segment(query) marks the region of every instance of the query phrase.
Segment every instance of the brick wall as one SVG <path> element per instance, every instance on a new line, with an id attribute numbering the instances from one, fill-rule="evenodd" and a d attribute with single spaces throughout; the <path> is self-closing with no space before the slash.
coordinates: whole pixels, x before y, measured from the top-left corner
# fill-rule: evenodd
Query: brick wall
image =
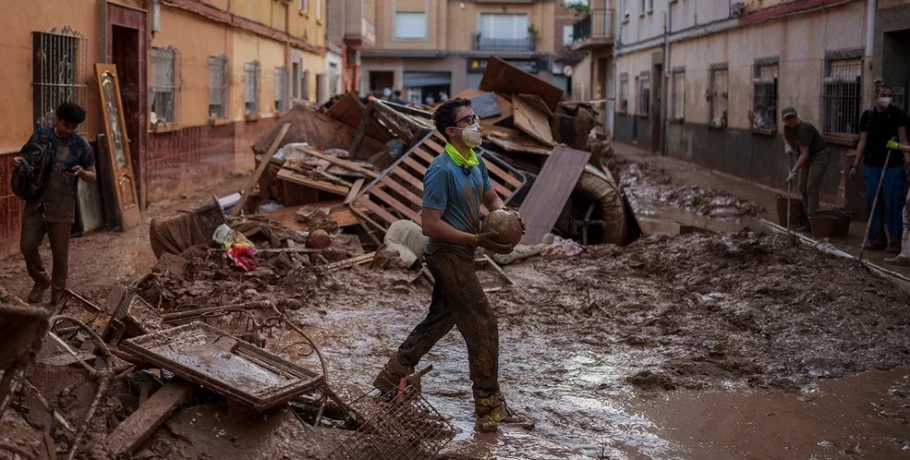
<path id="1" fill-rule="evenodd" d="M 0 259 L 18 252 L 22 212 L 25 203 L 12 193 L 10 179 L 13 166 L 12 161 L 15 155 L 0 155 Z"/>
<path id="2" fill-rule="evenodd" d="M 176 197 L 219 182 L 230 172 L 240 172 L 250 169 L 254 163 L 251 145 L 274 124 L 274 119 L 263 119 L 253 122 L 240 122 L 216 126 L 208 125 L 189 127 L 175 131 L 150 135 L 148 161 L 147 168 L 149 201 L 153 202 Z"/>

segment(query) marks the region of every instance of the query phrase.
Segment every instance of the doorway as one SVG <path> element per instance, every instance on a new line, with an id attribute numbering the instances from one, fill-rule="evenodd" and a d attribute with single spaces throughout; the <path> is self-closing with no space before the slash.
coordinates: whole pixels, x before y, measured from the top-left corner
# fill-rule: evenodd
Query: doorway
<path id="1" fill-rule="evenodd" d="M 383 98 L 383 90 L 387 88 L 392 89 L 394 88 L 394 72 L 390 71 L 369 71 L 369 89 L 371 94 L 375 97 Z"/>
<path id="2" fill-rule="evenodd" d="M 147 158 L 147 96 L 146 15 L 145 11 L 125 6 L 108 3 L 107 62 L 116 65 L 120 85 L 121 97 L 137 197 L 142 210 L 148 207 L 146 162 Z"/>

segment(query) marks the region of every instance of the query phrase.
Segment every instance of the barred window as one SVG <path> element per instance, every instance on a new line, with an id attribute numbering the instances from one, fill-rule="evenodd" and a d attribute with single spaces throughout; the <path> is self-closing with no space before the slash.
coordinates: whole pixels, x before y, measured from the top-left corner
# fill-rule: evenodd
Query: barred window
<path id="1" fill-rule="evenodd" d="M 276 67 L 274 75 L 274 89 L 275 111 L 278 112 L 282 112 L 288 109 L 286 93 L 287 79 L 287 72 L 285 67 Z"/>
<path id="2" fill-rule="evenodd" d="M 255 115 L 259 114 L 259 99 L 260 77 L 260 65 L 258 61 L 253 61 L 244 64 L 244 91 L 245 115 Z"/>
<path id="3" fill-rule="evenodd" d="M 855 59 L 827 60 L 825 64 L 824 90 L 822 95 L 823 117 L 823 132 L 827 134 L 854 135 L 859 134 L 859 122 L 861 111 L 862 88 L 861 84 L 862 70 L 862 58 Z"/>
<path id="4" fill-rule="evenodd" d="M 620 75 L 620 96 L 619 111 L 623 113 L 628 113 L 629 92 L 629 88 L 628 75 L 624 73 Z"/>
<path id="5" fill-rule="evenodd" d="M 64 25 L 60 32 L 33 32 L 33 121 L 36 128 L 52 121 L 54 112 L 59 105 L 65 102 L 74 102 L 85 108 L 87 99 L 87 80 L 86 37 Z M 86 124 L 82 123 L 78 129 L 81 134 L 86 133 Z"/>
<path id="6" fill-rule="evenodd" d="M 778 85 L 778 65 L 776 61 L 770 61 L 758 62 L 754 65 L 753 86 L 753 107 L 752 112 L 754 116 L 751 128 L 764 131 L 777 131 Z"/>
<path id="7" fill-rule="evenodd" d="M 152 118 L 152 123 L 179 123 L 179 87 L 176 82 L 180 72 L 180 53 L 173 47 L 166 48 L 152 48 L 151 53 L 152 68 L 151 83 L 151 96 L 149 102 L 151 106 Z"/>
<path id="8" fill-rule="evenodd" d="M 650 74 L 642 73 L 639 78 L 638 97 L 638 113 L 647 116 L 649 112 L 650 96 Z"/>
<path id="9" fill-rule="evenodd" d="M 676 70 L 671 75 L 671 114 L 670 118 L 673 120 L 680 121 L 684 119 L 685 105 L 685 73 L 681 70 Z"/>
<path id="10" fill-rule="evenodd" d="M 709 125 L 716 128 L 723 128 L 727 126 L 728 94 L 728 70 L 725 65 L 712 67 L 710 77 L 710 86 L 707 93 L 707 98 L 710 103 L 710 120 Z"/>
<path id="11" fill-rule="evenodd" d="M 209 69 L 209 118 L 225 118 L 227 115 L 227 108 L 226 104 L 229 85 L 229 81 L 227 73 L 227 64 L 228 60 L 226 56 L 223 55 L 215 57 L 209 57 L 208 63 Z"/>

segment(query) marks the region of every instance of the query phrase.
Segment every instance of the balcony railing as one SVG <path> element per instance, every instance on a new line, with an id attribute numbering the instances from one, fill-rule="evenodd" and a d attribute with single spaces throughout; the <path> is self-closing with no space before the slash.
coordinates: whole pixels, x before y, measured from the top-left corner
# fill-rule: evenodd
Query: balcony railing
<path id="1" fill-rule="evenodd" d="M 593 9 L 589 14 L 573 25 L 573 42 L 576 43 L 591 39 L 608 40 L 614 38 L 614 10 L 610 9 Z"/>
<path id="2" fill-rule="evenodd" d="M 535 51 L 536 47 L 535 40 L 530 37 L 509 39 L 501 38 L 489 38 L 485 37 L 481 34 L 475 34 L 474 50 L 479 51 L 519 52 L 526 52 Z"/>
<path id="3" fill-rule="evenodd" d="M 376 39 L 375 34 L 375 28 L 374 23 L 365 18 L 362 18 L 362 25 L 361 29 L 363 38 L 371 43 L 375 43 Z"/>

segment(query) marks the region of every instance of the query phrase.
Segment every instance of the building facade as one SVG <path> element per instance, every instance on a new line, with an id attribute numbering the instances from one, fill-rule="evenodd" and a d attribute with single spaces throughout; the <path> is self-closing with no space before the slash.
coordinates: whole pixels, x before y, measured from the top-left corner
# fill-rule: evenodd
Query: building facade
<path id="1" fill-rule="evenodd" d="M 802 118 L 819 127 L 835 154 L 822 186 L 822 194 L 830 199 L 838 195 L 843 158 L 858 142 L 858 120 L 863 109 L 871 106 L 872 81 L 882 73 L 873 66 L 871 39 L 873 35 L 867 1 L 832 0 L 740 2 L 719 2 L 712 0 L 627 0 L 620 2 L 615 66 L 616 90 L 614 133 L 616 141 L 634 143 L 650 150 L 689 160 L 716 170 L 780 188 L 791 165 L 783 152 L 781 109 L 794 106 Z"/>
<path id="2" fill-rule="evenodd" d="M 22 202 L 9 193 L 10 162 L 34 130 L 58 104 L 71 99 L 87 108 L 88 118 L 81 128 L 82 134 L 97 150 L 97 138 L 104 130 L 94 68 L 95 62 L 116 64 L 137 192 L 142 204 L 176 196 L 221 179 L 229 172 L 249 169 L 254 164 L 249 146 L 271 127 L 276 116 L 290 108 L 293 99 L 317 100 L 317 76 L 325 73 L 325 0 L 252 0 L 241 2 L 226 0 L 71 0 L 64 6 L 53 0 L 35 0 L 27 2 L 0 2 L 0 26 L 4 31 L 0 52 L 6 59 L 0 77 L 4 89 L 0 142 L 0 255 L 15 252 L 18 242 Z M 105 197 L 106 177 L 101 174 L 99 191 L 80 183 L 80 201 L 85 194 Z M 97 154 L 101 168 L 106 158 Z"/>
<path id="3" fill-rule="evenodd" d="M 573 24 L 573 42 L 572 49 L 583 54 L 583 59 L 575 67 L 573 73 L 572 90 L 575 100 L 596 101 L 594 105 L 602 114 L 602 121 L 608 134 L 613 124 L 614 95 L 613 68 L 616 22 L 614 0 L 589 0 L 588 5 L 588 12 Z"/>
<path id="4" fill-rule="evenodd" d="M 367 8 L 375 19 L 375 49 L 361 52 L 362 79 L 361 94 L 383 95 L 385 89 L 402 90 L 404 99 L 417 102 L 438 101 L 468 88 L 478 88 L 489 55 L 496 55 L 548 82 L 552 81 L 552 69 L 554 56 L 555 0 L 456 1 L 442 0 L 366 0 Z"/>
<path id="5" fill-rule="evenodd" d="M 340 61 L 341 75 L 337 93 L 342 93 L 351 91 L 359 92 L 361 79 L 361 52 L 374 49 L 376 40 L 374 16 L 376 11 L 375 3 L 365 0 L 332 0 L 327 6 L 330 26 L 326 31 L 329 50 L 338 55 L 338 60 L 327 58 L 327 64 Z"/>

